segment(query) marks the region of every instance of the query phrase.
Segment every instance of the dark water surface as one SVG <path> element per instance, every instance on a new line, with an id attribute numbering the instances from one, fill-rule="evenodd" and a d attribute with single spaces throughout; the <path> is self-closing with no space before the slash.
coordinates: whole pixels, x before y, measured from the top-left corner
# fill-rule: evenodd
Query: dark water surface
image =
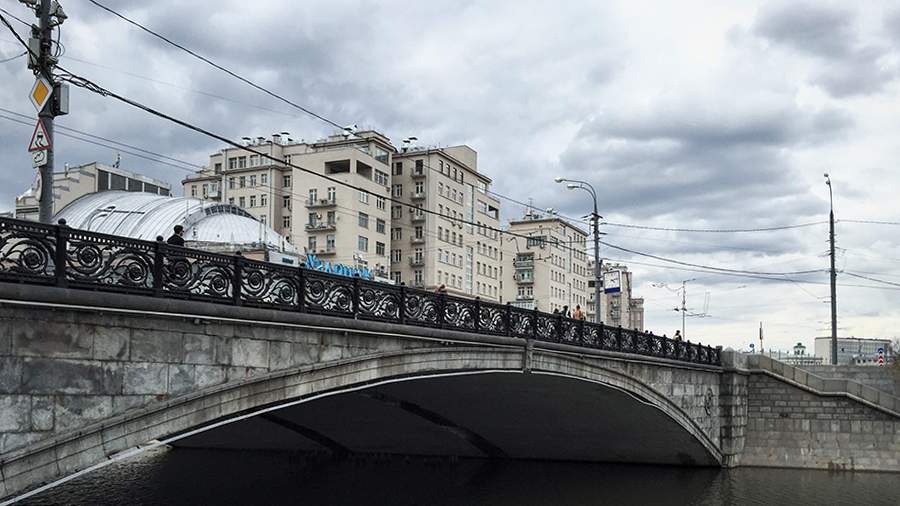
<path id="1" fill-rule="evenodd" d="M 641 505 L 772 504 L 777 505 L 900 505 L 900 475 L 884 473 L 831 473 L 824 471 L 786 470 L 748 468 L 732 470 L 598 464 L 464 460 L 454 461 L 419 458 L 354 457 L 338 460 L 265 452 L 189 450 L 160 451 L 101 469 L 19 503 L 30 505 L 87 504 L 156 504 L 179 505 L 225 504 L 370 505 L 588 505 L 592 504 Z"/>

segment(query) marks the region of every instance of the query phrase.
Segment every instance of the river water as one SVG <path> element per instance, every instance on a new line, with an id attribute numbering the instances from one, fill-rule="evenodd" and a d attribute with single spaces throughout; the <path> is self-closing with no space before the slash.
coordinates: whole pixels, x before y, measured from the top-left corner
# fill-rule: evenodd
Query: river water
<path id="1" fill-rule="evenodd" d="M 337 459 L 272 452 L 179 449 L 168 451 L 160 450 L 98 470 L 18 503 L 32 505 L 88 504 L 92 505 L 153 504 L 180 505 L 230 504 L 375 505 L 600 505 L 716 505 L 720 504 L 799 505 L 900 505 L 900 475 L 887 473 L 832 473 L 822 471 L 744 468 L 731 470 L 628 465 L 436 459 L 368 456 Z"/>

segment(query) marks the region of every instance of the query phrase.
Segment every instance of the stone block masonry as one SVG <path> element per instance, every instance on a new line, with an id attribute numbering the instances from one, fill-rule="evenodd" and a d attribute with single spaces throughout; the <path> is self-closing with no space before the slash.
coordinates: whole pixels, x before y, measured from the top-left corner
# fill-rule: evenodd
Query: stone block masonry
<path id="1" fill-rule="evenodd" d="M 274 371 L 284 370 L 325 360 L 335 360 L 388 350 L 423 346 L 426 342 L 348 332 L 317 331 L 281 324 L 224 323 L 220 321 L 111 312 L 60 310 L 35 307 L 2 307 L 0 311 L 0 455 L 86 424 L 205 388 Z"/>
<path id="2" fill-rule="evenodd" d="M 752 466 L 814 468 L 836 470 L 859 470 L 900 471 L 900 418 L 843 396 L 819 395 L 797 387 L 764 373 L 753 373 L 748 380 L 748 407 L 746 436 L 740 465 Z"/>

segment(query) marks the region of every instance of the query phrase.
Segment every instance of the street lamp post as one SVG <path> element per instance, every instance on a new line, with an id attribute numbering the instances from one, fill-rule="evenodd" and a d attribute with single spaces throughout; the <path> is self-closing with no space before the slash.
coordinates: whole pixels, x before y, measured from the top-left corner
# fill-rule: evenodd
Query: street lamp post
<path id="1" fill-rule="evenodd" d="M 595 276 L 594 297 L 594 321 L 601 324 L 601 305 L 602 266 L 599 251 L 599 220 L 601 217 L 598 212 L 598 204 L 596 191 L 591 184 L 585 181 L 567 179 L 560 177 L 555 177 L 555 182 L 560 183 L 567 182 L 567 189 L 582 189 L 589 192 L 593 199 L 593 211 L 592 215 L 594 243 Z"/>
<path id="2" fill-rule="evenodd" d="M 835 224 L 833 206 L 833 201 L 832 186 L 829 175 L 825 172 L 824 176 L 829 190 L 830 214 L 829 218 L 830 228 L 830 264 L 831 262 L 830 275 L 831 307 L 831 365 L 837 365 L 837 317 L 836 294 L 835 244 Z"/>

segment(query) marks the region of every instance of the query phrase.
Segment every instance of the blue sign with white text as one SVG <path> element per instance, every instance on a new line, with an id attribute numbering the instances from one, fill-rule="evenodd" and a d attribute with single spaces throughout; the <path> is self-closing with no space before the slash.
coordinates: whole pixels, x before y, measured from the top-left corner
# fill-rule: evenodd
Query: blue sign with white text
<path id="1" fill-rule="evenodd" d="M 341 264 L 333 264 L 330 262 L 324 262 L 313 254 L 306 254 L 306 267 L 315 270 L 349 277 L 353 277 L 357 276 L 363 279 L 371 280 L 375 277 L 368 268 L 356 268 Z"/>

